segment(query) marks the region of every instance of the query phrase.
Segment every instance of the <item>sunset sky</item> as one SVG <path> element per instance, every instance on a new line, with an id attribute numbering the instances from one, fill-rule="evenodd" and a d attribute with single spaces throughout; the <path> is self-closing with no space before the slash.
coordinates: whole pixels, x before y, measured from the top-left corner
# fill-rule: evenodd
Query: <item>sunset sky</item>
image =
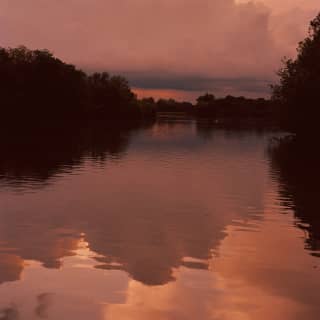
<path id="1" fill-rule="evenodd" d="M 308 23 L 320 9 L 318 0 L 263 0 L 257 1 L 233 0 L 39 0 L 0 0 L 0 46 L 9 46 L 25 45 L 31 48 L 47 48 L 63 59 L 89 72 L 106 70 L 112 73 L 124 74 L 140 95 L 168 96 L 169 93 L 180 100 L 193 100 L 200 92 L 209 91 L 219 96 L 228 94 L 252 96 L 267 96 L 269 92 L 269 84 L 275 81 L 275 71 L 280 67 L 280 61 L 283 56 L 293 56 L 298 41 L 306 35 Z"/>

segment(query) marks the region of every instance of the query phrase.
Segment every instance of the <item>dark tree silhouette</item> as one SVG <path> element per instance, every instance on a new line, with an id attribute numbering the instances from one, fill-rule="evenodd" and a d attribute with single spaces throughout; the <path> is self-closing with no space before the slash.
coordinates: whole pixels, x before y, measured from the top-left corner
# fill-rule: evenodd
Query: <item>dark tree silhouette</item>
<path id="1" fill-rule="evenodd" d="M 199 106 L 202 105 L 209 105 L 214 103 L 215 101 L 215 96 L 212 94 L 207 93 L 203 95 L 198 97 L 197 99 L 197 103 Z"/>
<path id="2" fill-rule="evenodd" d="M 284 64 L 283 68 L 279 70 L 280 84 L 272 86 L 273 92 L 273 100 L 279 104 L 281 112 L 281 116 L 284 123 L 289 129 L 295 132 L 304 133 L 309 133 L 316 130 L 319 121 L 320 111 L 319 107 L 320 97 L 320 13 L 315 19 L 311 21 L 308 35 L 304 40 L 299 43 L 297 50 L 297 56 L 295 60 L 291 59 L 284 59 Z"/>
<path id="3" fill-rule="evenodd" d="M 0 95 L 1 99 L 0 114 L 2 119 L 6 119 L 5 123 L 10 125 L 17 124 L 21 126 L 33 127 L 40 124 L 47 126 L 73 122 L 77 120 L 97 119 L 137 119 L 143 116 L 136 97 L 130 88 L 127 80 L 120 76 L 109 76 L 106 72 L 98 73 L 88 76 L 82 71 L 77 69 L 72 65 L 64 63 L 47 50 L 30 50 L 24 47 L 0 49 Z"/>
<path id="4" fill-rule="evenodd" d="M 139 105 L 141 112 L 149 118 L 155 118 L 156 114 L 156 103 L 154 99 L 155 98 L 150 97 L 148 98 L 143 98 L 140 100 L 139 101 Z"/>
<path id="5" fill-rule="evenodd" d="M 20 47 L 13 49 L 0 49 L 0 76 L 1 112 L 3 117 L 10 123 L 19 122 L 26 122 L 51 121 L 73 115 L 75 111 L 81 112 L 86 102 L 86 76 L 82 71 L 76 70 L 74 66 L 66 64 L 56 58 L 49 52 L 45 50 L 39 50 L 31 51 L 24 47 Z"/>
<path id="6" fill-rule="evenodd" d="M 128 81 L 124 78 L 120 76 L 112 76 L 110 77 L 108 73 L 104 72 L 102 73 L 95 73 L 88 77 L 89 100 L 94 108 L 94 114 L 99 117 L 103 116 L 127 118 L 137 118 L 140 111 L 135 96 L 131 90 Z"/>
<path id="7" fill-rule="evenodd" d="M 207 93 L 201 96 L 197 100 L 196 111 L 196 115 L 200 117 L 207 117 L 221 119 L 237 119 L 235 120 L 244 119 L 255 119 L 259 118 L 268 120 L 272 118 L 274 113 L 270 101 L 266 100 L 262 98 L 254 99 L 249 99 L 241 96 L 237 97 L 231 96 L 229 95 L 223 98 L 215 98 L 215 96 Z"/>

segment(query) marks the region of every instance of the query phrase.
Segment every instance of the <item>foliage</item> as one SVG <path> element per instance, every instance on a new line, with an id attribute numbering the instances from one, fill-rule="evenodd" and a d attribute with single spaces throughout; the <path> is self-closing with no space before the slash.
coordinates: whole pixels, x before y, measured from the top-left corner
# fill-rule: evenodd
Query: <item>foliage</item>
<path id="1" fill-rule="evenodd" d="M 191 113 L 193 110 L 193 106 L 191 103 L 187 102 L 180 102 L 176 101 L 173 99 L 159 99 L 156 104 L 156 110 L 159 112 L 178 112 Z"/>
<path id="2" fill-rule="evenodd" d="M 274 114 L 272 106 L 270 102 L 262 98 L 254 99 L 250 99 L 243 97 L 235 97 L 229 95 L 223 98 L 216 98 L 211 94 L 207 94 L 200 96 L 197 100 L 196 110 L 196 114 L 201 117 L 228 118 L 271 118 Z"/>
<path id="3" fill-rule="evenodd" d="M 207 106 L 214 103 L 215 101 L 215 96 L 212 94 L 207 93 L 203 95 L 198 97 L 197 100 L 197 105 L 200 106 L 202 105 Z"/>
<path id="4" fill-rule="evenodd" d="M 304 40 L 300 42 L 297 51 L 297 56 L 295 60 L 291 59 L 283 59 L 284 66 L 279 70 L 280 84 L 272 86 L 273 92 L 272 98 L 280 107 L 282 117 L 289 129 L 296 132 L 305 133 L 315 129 L 320 115 L 320 110 L 318 106 L 320 101 L 320 13 L 310 24 L 308 36 Z"/>
<path id="5" fill-rule="evenodd" d="M 119 76 L 109 76 L 106 72 L 98 73 L 88 76 L 82 71 L 77 69 L 72 65 L 64 63 L 47 50 L 30 50 L 24 47 L 0 49 L 0 93 L 1 99 L 0 114 L 7 123 L 15 123 L 31 125 L 38 123 L 50 124 L 78 119 L 97 118 L 139 118 L 141 114 L 136 98 L 130 88 L 127 80 Z"/>

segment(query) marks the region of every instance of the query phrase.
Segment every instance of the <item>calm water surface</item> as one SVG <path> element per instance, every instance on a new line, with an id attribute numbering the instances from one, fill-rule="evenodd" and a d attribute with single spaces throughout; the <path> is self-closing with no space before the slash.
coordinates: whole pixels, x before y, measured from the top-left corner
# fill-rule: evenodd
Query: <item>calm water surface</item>
<path id="1" fill-rule="evenodd" d="M 320 319 L 320 224 L 316 206 L 320 193 L 316 183 L 311 183 L 312 175 L 302 187 L 302 174 L 294 174 L 296 168 L 285 147 L 277 144 L 272 138 L 282 136 L 278 133 L 249 130 L 214 129 L 207 125 L 190 121 L 163 122 L 138 130 L 115 132 L 105 135 L 98 132 L 87 137 L 32 139 L 5 143 L 1 148 L 0 173 L 0 319 L 87 319 L 152 320 L 209 319 L 219 320 Z"/>

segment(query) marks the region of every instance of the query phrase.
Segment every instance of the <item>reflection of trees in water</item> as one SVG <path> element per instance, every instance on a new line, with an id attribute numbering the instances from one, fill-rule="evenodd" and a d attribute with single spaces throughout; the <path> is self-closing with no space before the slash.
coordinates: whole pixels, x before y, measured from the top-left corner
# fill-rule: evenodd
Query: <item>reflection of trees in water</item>
<path id="1" fill-rule="evenodd" d="M 223 130 L 226 136 L 230 137 L 243 138 L 251 134 L 257 136 L 262 136 L 273 131 L 278 132 L 277 126 L 272 123 L 260 121 L 249 119 L 243 119 L 240 121 L 236 121 L 225 119 L 200 119 L 202 118 L 196 120 L 196 129 L 198 136 L 204 139 L 209 140 L 213 138 L 215 131 L 219 130 Z"/>
<path id="2" fill-rule="evenodd" d="M 287 137 L 275 143 L 270 147 L 269 152 L 271 159 L 271 166 L 273 174 L 278 178 L 279 182 L 281 200 L 285 202 L 285 205 L 291 207 L 295 215 L 298 220 L 297 225 L 306 232 L 307 236 L 306 245 L 308 249 L 314 251 L 320 249 L 320 216 L 319 212 L 320 178 L 320 155 L 315 145 L 310 145 L 306 140 L 300 141 L 293 137 Z"/>
<path id="3" fill-rule="evenodd" d="M 1 132 L 0 141 L 1 154 L 0 163 L 0 181 L 16 186 L 26 183 L 30 187 L 30 182 L 41 185 L 47 183 L 47 180 L 61 173 L 71 172 L 73 169 L 82 165 L 86 158 L 88 158 L 96 162 L 103 162 L 109 157 L 120 157 L 125 151 L 128 145 L 131 131 L 138 126 L 126 125 L 121 126 L 118 124 L 95 123 L 88 126 L 81 127 L 80 125 L 60 128 L 60 130 L 35 131 L 26 135 L 23 131 L 15 130 Z"/>
<path id="4" fill-rule="evenodd" d="M 102 123 L 97 122 L 88 126 L 71 125 L 67 128 L 62 126 L 59 130 L 35 130 L 26 135 L 22 131 L 15 128 L 10 131 L 6 130 L 1 132 L 0 139 L 1 156 L 0 161 L 0 186 L 8 186 L 14 190 L 18 190 L 20 186 L 27 190 L 34 187 L 41 187 L 47 185 L 55 177 L 61 174 L 66 174 L 81 166 L 87 158 L 97 163 L 103 163 L 110 158 L 121 157 L 127 148 L 132 130 L 139 129 L 137 125 Z M 27 217 L 23 217 L 23 228 L 19 223 L 22 217 L 6 215 L 4 211 L 1 219 L 3 226 L 1 227 L 0 282 L 19 280 L 23 267 L 23 260 L 34 260 L 41 261 L 46 268 L 59 268 L 61 265 L 60 258 L 75 254 L 73 252 L 77 247 L 80 237 L 79 233 L 65 216 L 65 212 L 60 215 L 48 217 L 46 212 L 42 213 L 29 212 Z"/>
<path id="5" fill-rule="evenodd" d="M 42 213 L 36 212 L 27 212 L 27 217 L 16 214 L 3 214 L 1 218 L 2 223 L 0 241 L 9 245 L 14 251 L 0 255 L 0 264 L 3 270 L 0 282 L 13 281 L 18 280 L 23 269 L 23 260 L 39 261 L 47 268 L 61 268 L 61 258 L 74 255 L 83 232 L 86 234 L 85 240 L 89 242 L 91 250 L 98 253 L 97 267 L 103 269 L 115 269 L 119 266 L 137 280 L 150 285 L 161 284 L 173 280 L 172 272 L 174 268 L 184 264 L 182 260 L 184 256 L 192 256 L 204 260 L 209 258 L 212 242 L 218 241 L 223 235 L 221 231 L 225 225 L 224 221 L 217 222 L 217 231 L 214 236 L 206 214 L 191 214 L 182 222 L 180 216 L 172 216 L 170 212 L 154 211 L 151 218 L 149 212 L 144 211 L 142 218 L 137 217 L 137 213 L 130 214 L 127 210 L 116 210 L 102 206 L 99 210 L 71 212 L 48 210 Z M 99 163 L 107 161 L 109 157 L 121 157 L 128 145 L 131 133 L 135 130 L 148 127 L 149 124 L 137 126 L 127 125 L 122 127 L 116 126 L 107 127 L 99 125 L 81 128 L 78 126 L 39 135 L 36 131 L 33 135 L 24 136 L 20 131 L 10 135 L 3 133 L 0 142 L 2 153 L 0 161 L 0 181 L 14 188 L 22 186 L 42 186 L 50 182 L 52 178 L 61 174 L 71 173 L 76 167 L 81 167 L 87 158 Z M 207 264 L 200 262 L 194 265 L 198 268 L 207 268 Z M 134 209 L 139 210 L 138 203 Z M 2 247 L 1 252 L 8 250 Z M 168 224 L 172 226 L 168 231 Z"/>
<path id="6" fill-rule="evenodd" d="M 179 192 L 176 184 L 172 187 L 163 182 L 167 177 L 143 175 L 137 177 L 145 185 L 155 179 L 160 179 L 153 191 L 148 192 L 149 187 L 131 195 L 135 190 L 121 186 L 121 194 L 115 197 L 109 189 L 90 192 L 90 186 L 80 190 L 85 191 L 79 194 L 75 191 L 66 192 L 63 196 L 75 198 L 74 206 L 69 207 L 62 201 L 61 206 L 49 206 L 53 204 L 45 199 L 42 204 L 31 203 L 30 209 L 13 210 L 1 214 L 0 243 L 6 243 L 16 251 L 8 253 L 22 260 L 32 260 L 39 261 L 47 268 L 61 268 L 61 258 L 74 255 L 81 239 L 88 241 L 90 250 L 97 253 L 97 268 L 106 269 L 123 269 L 134 279 L 149 285 L 159 285 L 174 280 L 174 269 L 181 266 L 206 269 L 213 250 L 225 236 L 225 228 L 232 223 L 234 216 L 227 204 L 219 198 L 211 199 L 220 187 L 202 172 L 202 177 L 198 182 L 205 188 L 194 196 L 187 179 L 182 179 Z M 87 155 L 98 161 L 103 161 L 110 155 L 119 157 L 127 145 L 131 129 L 113 130 L 91 129 L 74 130 L 61 141 L 61 135 L 48 138 L 39 138 L 31 143 L 26 138 L 22 150 L 18 141 L 12 140 L 3 147 L 5 157 L 0 162 L 0 174 L 14 183 L 30 179 L 37 179 L 42 183 L 65 170 L 71 170 L 83 162 Z M 240 170 L 237 184 L 232 178 L 224 181 L 226 189 L 237 189 L 243 202 L 235 204 L 242 208 L 260 205 L 259 198 L 252 197 L 252 190 L 260 186 L 259 180 L 249 181 L 246 190 L 241 185 L 246 173 Z M 203 141 L 191 130 L 189 123 L 178 125 L 168 136 L 174 137 L 178 132 L 182 140 L 193 136 L 192 151 L 201 156 Z M 233 139 L 226 155 L 231 160 L 244 158 L 255 152 L 254 148 L 240 151 L 232 147 L 239 143 Z M 175 141 L 171 139 L 157 143 L 151 138 L 154 149 L 163 148 L 160 153 L 177 147 Z M 15 268 L 16 275 L 5 277 L 0 282 L 18 279 L 23 267 Z M 1 262 L 10 269 L 12 264 L 8 258 L 0 256 Z M 248 217 L 248 211 L 237 212 L 237 217 Z M 208 198 L 215 204 L 211 207 L 205 202 Z M 115 180 L 110 179 L 109 184 L 112 191 Z M 234 171 L 238 171 L 239 160 L 235 162 Z M 166 130 L 166 123 L 161 123 L 161 130 Z M 80 197 L 89 198 L 89 203 L 82 201 Z M 162 162 L 155 162 L 151 166 L 159 166 Z M 150 149 L 150 140 L 144 147 Z M 140 173 L 142 168 L 134 167 Z"/>

